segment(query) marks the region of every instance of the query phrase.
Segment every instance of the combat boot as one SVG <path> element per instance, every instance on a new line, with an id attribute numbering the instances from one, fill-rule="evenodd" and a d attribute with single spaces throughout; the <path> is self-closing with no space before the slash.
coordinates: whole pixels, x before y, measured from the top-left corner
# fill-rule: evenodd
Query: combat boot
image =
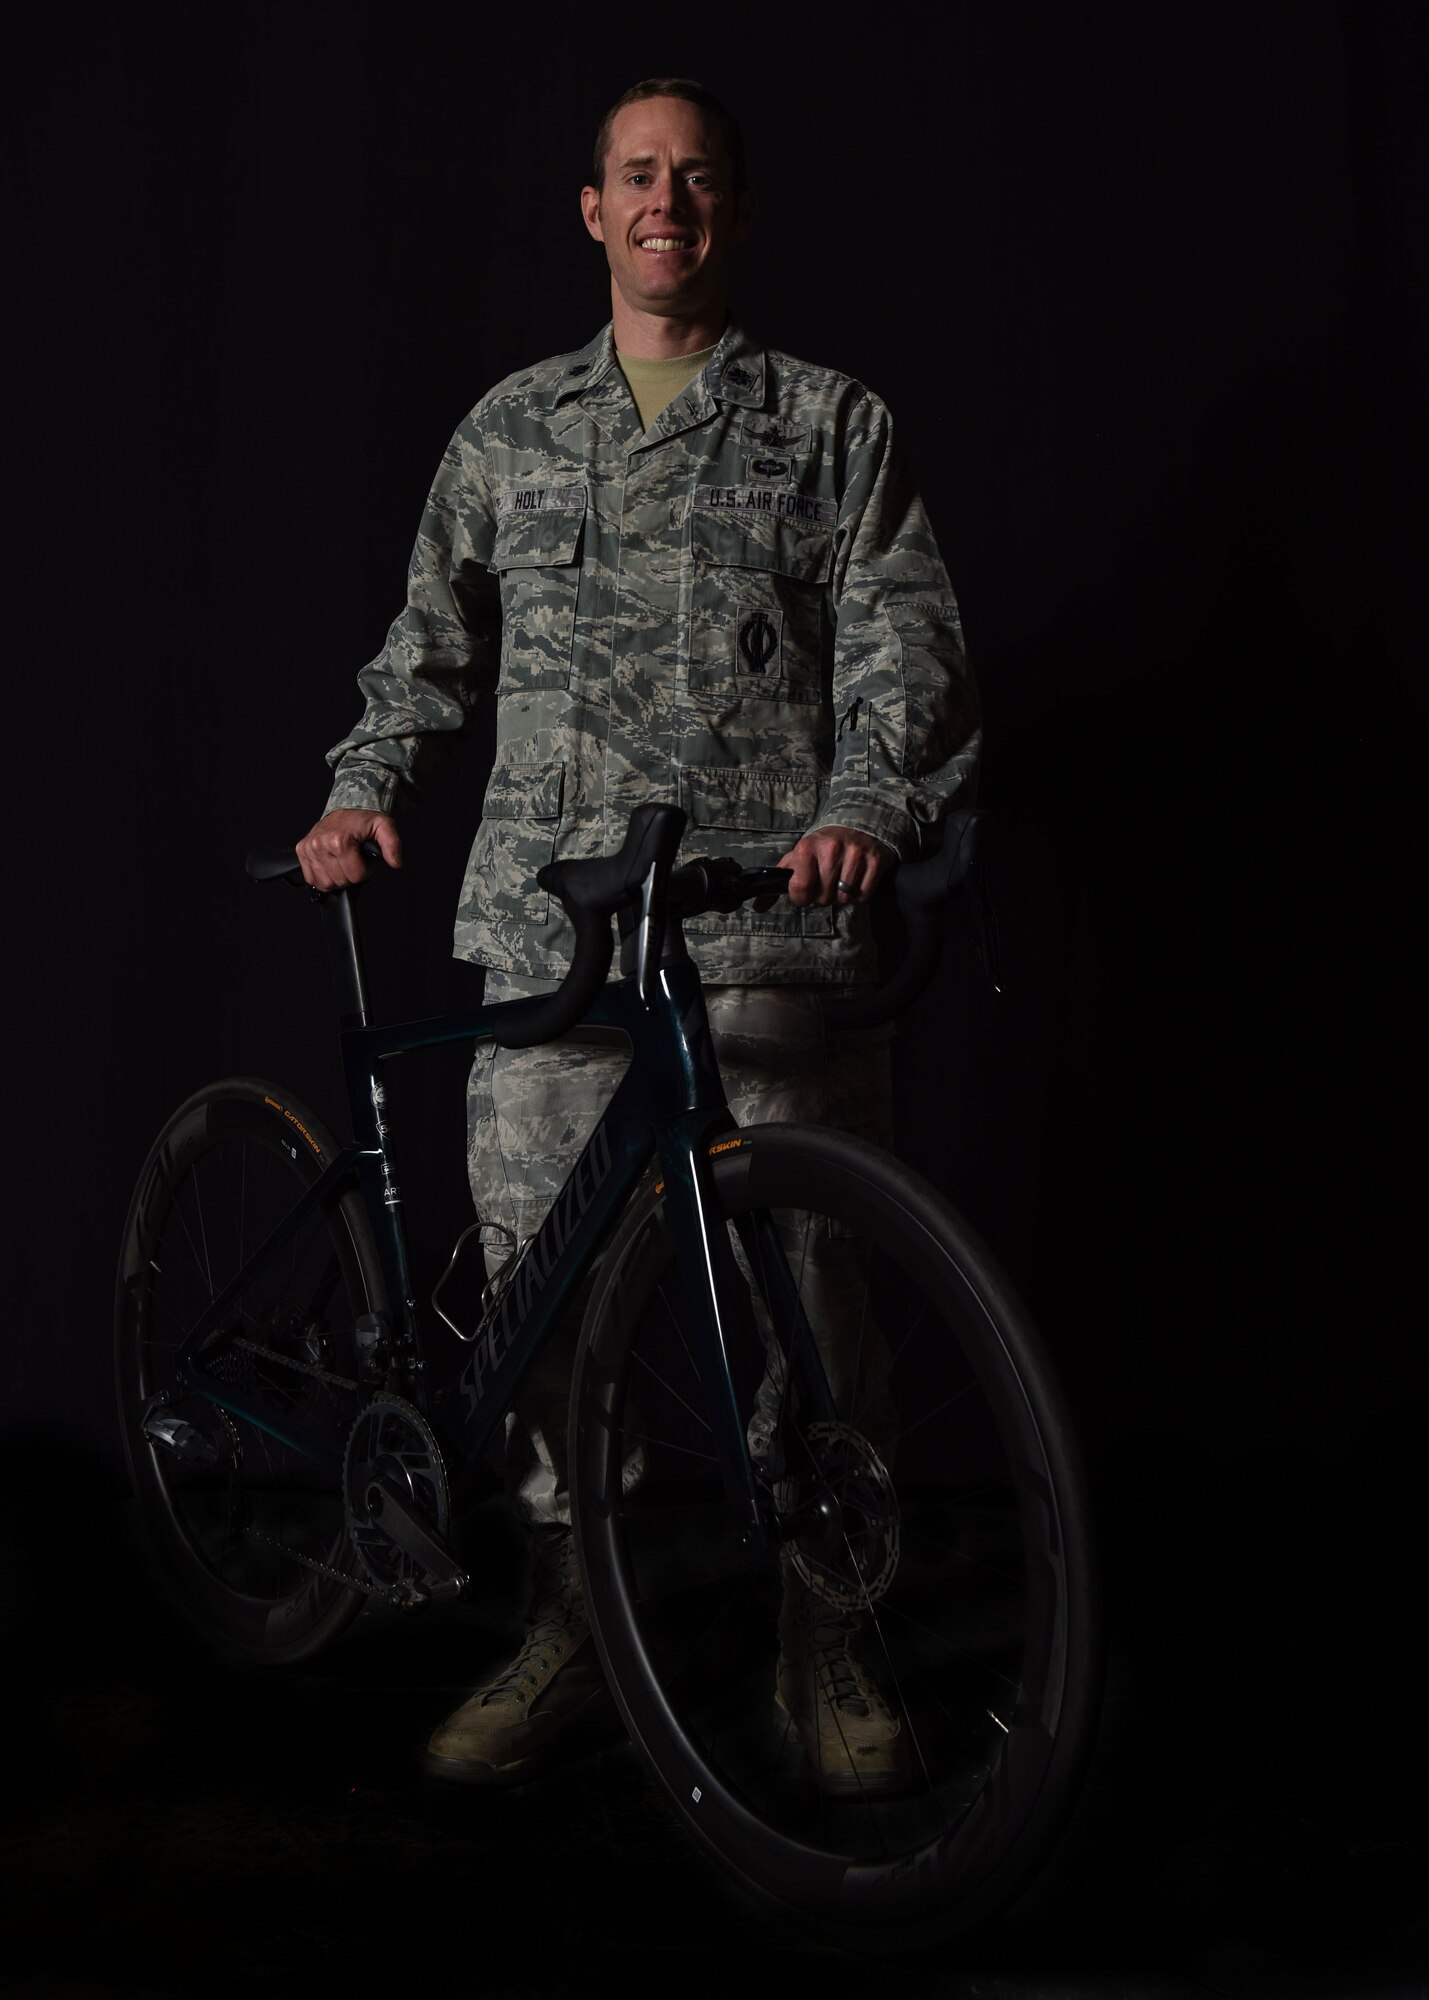
<path id="1" fill-rule="evenodd" d="M 892 1796 L 909 1790 L 912 1775 L 907 1730 L 902 1719 L 883 1697 L 862 1656 L 868 1623 L 862 1616 L 840 1610 L 814 1594 L 793 1574 L 787 1576 L 779 1620 L 779 1653 L 776 1682 L 776 1720 L 785 1731 L 795 1730 L 816 1783 L 827 1798 L 849 1800 Z"/>
<path id="2" fill-rule="evenodd" d="M 458 1782 L 494 1786 L 523 1782 L 574 1745 L 613 1730 L 615 1715 L 589 1631 L 571 1529 L 538 1528 L 535 1598 L 520 1648 L 505 1668 L 472 1695 L 432 1734 L 423 1762 L 431 1774 Z"/>

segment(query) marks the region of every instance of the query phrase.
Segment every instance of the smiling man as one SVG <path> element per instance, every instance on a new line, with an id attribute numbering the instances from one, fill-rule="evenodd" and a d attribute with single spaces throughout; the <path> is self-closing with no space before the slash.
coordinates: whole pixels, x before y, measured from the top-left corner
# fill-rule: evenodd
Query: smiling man
<path id="1" fill-rule="evenodd" d="M 865 905 L 881 875 L 970 790 L 978 756 L 977 706 L 947 575 L 882 404 L 856 380 L 769 349 L 728 316 L 732 260 L 755 215 L 738 125 L 714 96 L 688 79 L 657 78 L 629 90 L 602 120 L 581 215 L 610 265 L 612 321 L 584 348 L 524 370 L 496 387 L 458 428 L 435 480 L 412 559 L 407 605 L 360 681 L 366 704 L 359 725 L 329 754 L 335 775 L 326 813 L 297 849 L 310 884 L 331 889 L 363 878 L 362 839 L 401 860 L 395 812 L 482 699 L 497 699 L 497 750 L 457 915 L 456 953 L 486 967 L 491 1000 L 548 987 L 569 963 L 570 929 L 534 879 L 550 859 L 613 851 L 636 804 L 669 800 L 689 814 L 688 849 L 793 869 L 787 903 L 700 919 L 688 928 L 735 1117 L 836 1123 L 889 1143 L 888 1035 L 828 1035 L 817 1003 L 820 987 L 869 978 L 875 966 Z M 535 1545 L 536 1598 L 521 1649 L 433 1735 L 428 1768 L 471 1783 L 508 1783 L 529 1776 L 603 1714 L 606 1701 L 585 1620 L 564 1485 L 571 1327 L 522 1383 L 511 1478 Z M 535 1051 L 478 1050 L 469 1094 L 471 1186 L 478 1214 L 520 1241 L 539 1223 L 624 1066 L 621 1053 L 579 1035 Z M 899 1787 L 908 1763 L 899 1725 L 860 1659 L 858 1628 L 788 1589 L 781 1621 L 777 1692 L 816 1771 L 853 1745 L 863 1790 Z M 833 1337 L 824 1356 L 835 1393 L 848 1392 L 852 1358 Z"/>

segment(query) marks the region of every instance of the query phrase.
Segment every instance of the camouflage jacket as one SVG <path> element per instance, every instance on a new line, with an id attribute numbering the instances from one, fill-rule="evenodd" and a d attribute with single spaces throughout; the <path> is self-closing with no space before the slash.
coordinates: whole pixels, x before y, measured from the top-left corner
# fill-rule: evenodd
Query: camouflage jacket
<path id="1" fill-rule="evenodd" d="M 952 591 L 922 506 L 896 453 L 888 410 L 856 381 L 760 347 L 732 324 L 703 370 L 644 434 L 606 328 L 588 347 L 511 376 L 481 401 L 452 438 L 431 492 L 411 562 L 407 605 L 359 682 L 366 704 L 359 726 L 328 754 L 336 774 L 328 805 L 392 811 L 487 695 L 497 695 L 497 749 L 456 919 L 456 955 L 530 977 L 559 977 L 569 960 L 569 927 L 534 877 L 551 858 L 612 851 L 638 802 L 675 801 L 689 813 L 686 854 L 731 853 L 747 866 L 772 864 L 808 829 L 841 823 L 909 852 L 975 775 L 979 718 Z M 738 983 L 866 978 L 873 968 L 865 913 L 778 906 L 699 919 L 689 926 L 690 947 L 706 980 Z"/>

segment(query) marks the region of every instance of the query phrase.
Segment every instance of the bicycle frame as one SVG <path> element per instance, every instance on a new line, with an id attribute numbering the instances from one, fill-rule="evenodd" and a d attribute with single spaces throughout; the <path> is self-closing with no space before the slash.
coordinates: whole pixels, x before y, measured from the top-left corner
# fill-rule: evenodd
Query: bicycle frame
<path id="1" fill-rule="evenodd" d="M 368 1024 L 360 957 L 348 909 L 335 913 L 339 992 L 353 1000 L 340 1040 L 355 1143 L 342 1149 L 192 1327 L 177 1357 L 183 1383 L 336 1473 L 342 1449 L 328 1437 L 212 1375 L 210 1365 L 238 1332 L 223 1325 L 228 1309 L 260 1267 L 283 1247 L 317 1206 L 347 1184 L 360 1187 L 370 1214 L 387 1218 L 377 1237 L 390 1299 L 401 1322 L 394 1330 L 404 1389 L 432 1425 L 455 1466 L 474 1464 L 490 1446 L 526 1370 L 605 1244 L 636 1185 L 658 1152 L 664 1176 L 667 1212 L 690 1305 L 701 1375 L 715 1387 L 709 1414 L 727 1490 L 753 1537 L 764 1538 L 764 1517 L 730 1375 L 727 1314 L 750 1309 L 714 1199 L 709 1148 L 737 1132 L 717 1066 L 698 972 L 686 959 L 665 964 L 647 1003 L 633 978 L 607 984 L 585 1019 L 626 1032 L 632 1044 L 631 1063 L 541 1226 L 523 1246 L 451 1381 L 429 1367 L 408 1256 L 394 1146 L 386 1117 L 383 1065 L 396 1056 L 454 1041 L 493 1039 L 499 1025 L 535 1012 L 539 998 L 511 1000 L 445 1016 L 375 1027 Z M 817 1355 L 793 1282 L 777 1281 L 790 1340 L 804 1356 Z M 821 1368 L 814 1364 L 811 1393 L 833 1411 Z M 770 1226 L 775 1270 L 786 1270 Z M 293 1117 L 299 1136 L 317 1146 Z"/>

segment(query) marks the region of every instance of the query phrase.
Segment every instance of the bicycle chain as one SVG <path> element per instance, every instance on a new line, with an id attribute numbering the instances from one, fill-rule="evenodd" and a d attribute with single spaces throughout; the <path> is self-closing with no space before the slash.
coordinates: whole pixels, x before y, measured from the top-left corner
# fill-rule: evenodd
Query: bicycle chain
<path id="1" fill-rule="evenodd" d="M 378 1587 L 294 1548 L 261 1530 L 246 1526 L 244 1533 L 246 1537 L 265 1543 L 299 1565 L 353 1590 L 398 1606 L 405 1605 L 406 1599 L 394 1589 Z M 302 1363 L 242 1335 L 232 1341 L 233 1346 L 345 1390 L 361 1393 L 362 1385 L 311 1364 Z"/>
<path id="2" fill-rule="evenodd" d="M 246 1537 L 265 1543 L 296 1563 L 356 1591 L 375 1597 L 400 1608 L 406 1605 L 408 1600 L 396 1589 L 385 1589 L 375 1586 L 291 1547 L 261 1530 L 245 1528 L 244 1533 Z"/>
<path id="3" fill-rule="evenodd" d="M 231 1341 L 232 1346 L 344 1389 L 360 1393 L 363 1385 L 311 1364 L 306 1364 L 243 1336 L 237 1336 Z"/>

